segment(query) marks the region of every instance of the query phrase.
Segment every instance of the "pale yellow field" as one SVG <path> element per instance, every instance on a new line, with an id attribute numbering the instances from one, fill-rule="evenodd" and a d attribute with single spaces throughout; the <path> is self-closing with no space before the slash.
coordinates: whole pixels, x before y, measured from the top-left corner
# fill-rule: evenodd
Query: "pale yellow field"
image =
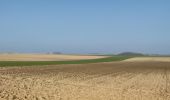
<path id="1" fill-rule="evenodd" d="M 0 61 L 57 61 L 72 60 L 77 60 L 88 59 L 92 59 L 103 58 L 107 56 L 98 56 L 82 55 L 71 55 L 55 54 L 0 54 Z"/>
<path id="2" fill-rule="evenodd" d="M 152 61 L 163 62 L 170 62 L 170 57 L 134 57 L 136 58 L 131 58 L 124 61 L 133 62 L 148 62 Z"/>
<path id="3" fill-rule="evenodd" d="M 17 67 L 0 68 L 0 100 L 170 100 L 170 62 L 159 62 L 155 61 L 139 62 L 132 62 L 120 61 L 122 62 L 102 63 L 95 64 L 63 65 L 55 65 L 47 66 Z"/>

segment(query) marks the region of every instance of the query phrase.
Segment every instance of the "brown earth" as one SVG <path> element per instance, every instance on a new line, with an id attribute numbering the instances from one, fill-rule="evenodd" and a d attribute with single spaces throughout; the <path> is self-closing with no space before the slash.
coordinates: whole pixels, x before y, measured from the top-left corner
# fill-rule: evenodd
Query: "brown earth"
<path id="1" fill-rule="evenodd" d="M 44 66 L 20 67 L 16 67 L 0 68 L 0 100 L 60 100 L 170 100 L 170 62 L 127 62 L 121 61 L 123 62 L 101 63 L 96 64 L 70 65 L 62 65 Z"/>
<path id="2" fill-rule="evenodd" d="M 0 61 L 56 61 L 71 60 L 75 60 L 90 59 L 94 59 L 108 57 L 106 56 L 99 56 L 83 55 L 71 55 L 55 54 L 0 54 Z"/>

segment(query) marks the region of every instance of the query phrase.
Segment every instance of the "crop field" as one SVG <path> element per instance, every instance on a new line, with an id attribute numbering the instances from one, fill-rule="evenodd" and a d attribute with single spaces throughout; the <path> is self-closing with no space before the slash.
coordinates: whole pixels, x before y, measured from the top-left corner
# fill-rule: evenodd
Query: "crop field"
<path id="1" fill-rule="evenodd" d="M 135 57 L 133 58 L 127 59 L 124 61 L 133 62 L 148 62 L 152 61 L 159 62 L 170 62 L 170 57 Z"/>
<path id="2" fill-rule="evenodd" d="M 24 66 L 42 65 L 51 65 L 68 64 L 78 64 L 95 63 L 106 62 L 119 61 L 124 60 L 132 57 L 126 56 L 100 56 L 84 55 L 32 55 L 29 54 L 25 55 L 10 55 L 4 56 L 6 55 L 0 55 L 0 67 L 5 66 L 3 67 L 16 66 L 21 66 L 19 67 Z M 41 57 L 41 61 L 40 59 Z M 20 59 L 22 60 L 19 60 Z"/>
<path id="3" fill-rule="evenodd" d="M 0 54 L 0 61 L 61 61 L 72 60 L 76 60 L 89 59 L 93 59 L 104 58 L 108 56 L 101 56 L 85 55 L 72 55 L 56 54 Z"/>
<path id="4" fill-rule="evenodd" d="M 147 61 L 142 59 L 143 60 L 133 60 L 138 58 L 131 58 L 124 61 L 108 62 L 94 63 L 80 64 L 44 65 L 43 67 L 40 65 L 27 66 L 21 67 L 17 66 L 9 67 L 0 67 L 0 100 L 170 100 L 170 62 L 166 60 L 160 62 L 157 57 L 156 60 L 151 60 Z"/>

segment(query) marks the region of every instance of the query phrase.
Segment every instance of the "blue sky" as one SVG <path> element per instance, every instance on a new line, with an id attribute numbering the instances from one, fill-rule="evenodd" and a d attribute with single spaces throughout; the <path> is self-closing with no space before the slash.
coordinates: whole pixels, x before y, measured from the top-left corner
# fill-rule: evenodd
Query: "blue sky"
<path id="1" fill-rule="evenodd" d="M 170 54 L 170 0 L 1 0 L 0 3 L 0 52 L 49 52 L 58 51 L 66 53 L 117 53 L 127 51 L 147 53 Z"/>

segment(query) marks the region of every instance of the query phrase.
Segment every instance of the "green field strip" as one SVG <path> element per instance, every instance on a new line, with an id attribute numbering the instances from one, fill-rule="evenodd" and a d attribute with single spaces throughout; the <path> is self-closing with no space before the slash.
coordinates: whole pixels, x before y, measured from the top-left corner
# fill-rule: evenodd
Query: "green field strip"
<path id="1" fill-rule="evenodd" d="M 21 66 L 19 67 L 23 66 L 27 66 L 42 65 L 54 65 L 69 64 L 83 64 L 94 63 L 107 62 L 120 61 L 131 58 L 130 56 L 113 56 L 109 57 L 96 59 L 82 60 L 63 61 L 0 61 L 0 67 L 15 66 Z"/>

